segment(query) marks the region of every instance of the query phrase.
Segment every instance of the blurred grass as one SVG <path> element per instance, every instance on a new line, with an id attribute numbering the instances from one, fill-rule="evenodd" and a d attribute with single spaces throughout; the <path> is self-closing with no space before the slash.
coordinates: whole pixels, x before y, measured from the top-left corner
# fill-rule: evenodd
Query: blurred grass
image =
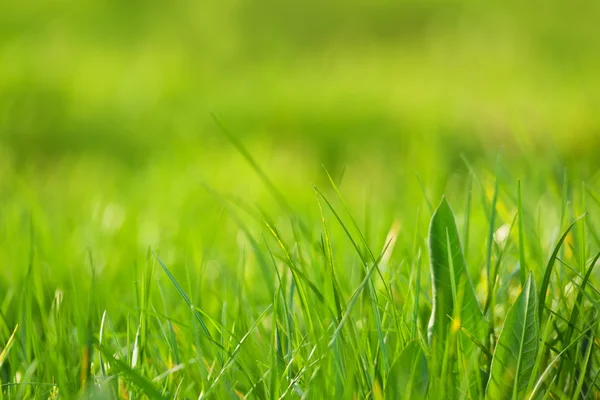
<path id="1" fill-rule="evenodd" d="M 213 204 L 199 183 L 267 205 L 269 200 L 257 179 L 223 136 L 209 114 L 215 111 L 296 205 L 304 207 L 312 198 L 311 183 L 325 183 L 321 163 L 336 177 L 343 177 L 354 198 L 374 197 L 388 206 L 415 208 L 421 201 L 415 175 L 419 174 L 433 194 L 443 193 L 452 177 L 464 176 L 466 169 L 460 155 L 489 166 L 501 147 L 506 161 L 528 175 L 548 171 L 560 182 L 564 166 L 582 179 L 591 178 L 599 164 L 595 154 L 600 142 L 599 100 L 600 28 L 595 22 L 600 13 L 600 5 L 591 2 L 584 5 L 506 2 L 492 5 L 466 1 L 338 2 L 299 1 L 149 2 L 54 1 L 23 3 L 10 0 L 0 4 L 0 173 L 3 203 L 18 201 L 28 210 L 40 209 L 62 227 L 79 212 L 88 218 L 96 204 L 126 203 L 127 212 L 145 214 L 150 208 L 177 232 L 179 222 L 170 222 L 164 216 L 191 204 Z"/>
<path id="2" fill-rule="evenodd" d="M 523 135 L 545 143 L 568 160 L 575 160 L 598 143 L 599 37 L 600 29 L 595 22 L 600 10 L 595 2 L 579 6 L 554 2 L 550 5 L 511 2 L 495 5 L 461 1 L 345 2 L 237 2 L 93 2 L 52 1 L 40 3 L 3 2 L 0 19 L 0 136 L 15 160 L 25 163 L 51 161 L 66 155 L 107 156 L 119 162 L 133 165 L 146 164 L 161 149 L 181 157 L 191 145 L 201 155 L 222 148 L 208 114 L 214 109 L 243 136 L 283 148 L 301 149 L 308 147 L 319 158 L 342 164 L 362 150 L 388 157 L 406 154 L 411 145 L 436 144 L 445 148 L 450 138 L 458 150 L 477 152 L 501 144 L 518 147 Z"/>
<path id="3" fill-rule="evenodd" d="M 25 3 L 9 0 L 0 4 L 0 199 L 4 212 L 4 237 L 9 239 L 10 218 L 18 219 L 26 236 L 31 214 L 48 238 L 50 253 L 60 240 L 77 261 L 87 248 L 101 246 L 106 237 L 118 237 L 122 254 L 157 243 L 168 234 L 188 240 L 191 230 L 201 237 L 193 242 L 209 243 L 221 221 L 220 206 L 200 185 L 272 210 L 273 201 L 255 175 L 220 132 L 210 115 L 214 111 L 244 144 L 297 210 L 315 212 L 311 184 L 326 185 L 322 164 L 343 184 L 353 206 L 363 208 L 366 203 L 392 218 L 400 208 L 412 211 L 423 204 L 415 174 L 419 174 L 432 198 L 461 186 L 467 170 L 461 156 L 488 168 L 502 147 L 506 164 L 513 167 L 511 178 L 528 176 L 532 194 L 546 188 L 548 175 L 562 182 L 564 165 L 579 179 L 592 179 L 599 164 L 595 154 L 600 142 L 598 113 L 600 74 L 598 4 L 528 3 L 480 4 L 468 1 L 336 2 L 300 1 L 148 2 L 53 1 Z M 16 260 L 20 260 L 28 245 L 24 243 Z"/>

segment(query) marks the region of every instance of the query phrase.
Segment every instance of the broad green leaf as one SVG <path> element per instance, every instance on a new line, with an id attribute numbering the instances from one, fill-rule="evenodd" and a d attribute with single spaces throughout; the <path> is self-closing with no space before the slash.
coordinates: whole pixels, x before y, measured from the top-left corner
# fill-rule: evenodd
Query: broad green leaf
<path id="1" fill-rule="evenodd" d="M 433 289 L 433 303 L 428 335 L 431 344 L 435 337 L 441 349 L 447 337 L 450 316 L 454 319 L 456 327 L 462 327 L 477 339 L 482 337 L 485 327 L 484 320 L 467 270 L 453 213 L 446 199 L 443 199 L 432 217 L 429 230 L 429 243 L 430 259 Z M 464 340 L 465 351 L 474 347 L 472 340 Z"/>
<path id="2" fill-rule="evenodd" d="M 398 358 L 393 364 L 390 370 L 388 378 L 388 382 L 385 389 L 387 399 L 422 399 L 426 397 L 429 380 L 427 361 L 420 345 L 418 341 L 412 340 L 404 349 Z"/>
<path id="3" fill-rule="evenodd" d="M 507 315 L 495 349 L 486 394 L 488 399 L 510 399 L 523 398 L 525 394 L 537 356 L 539 341 L 539 332 L 537 318 L 537 299 L 535 283 L 533 276 L 530 272 L 526 283 L 517 299 L 510 309 Z"/>

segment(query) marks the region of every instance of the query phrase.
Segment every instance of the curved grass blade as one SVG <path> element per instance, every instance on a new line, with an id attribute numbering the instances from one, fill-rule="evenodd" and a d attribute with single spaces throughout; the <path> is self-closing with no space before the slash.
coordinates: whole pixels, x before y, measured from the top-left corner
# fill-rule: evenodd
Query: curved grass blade
<path id="1" fill-rule="evenodd" d="M 222 133 L 236 149 L 246 160 L 271 193 L 280 206 L 287 212 L 291 212 L 292 209 L 285 197 L 276 187 L 269 178 L 252 155 L 250 153 L 239 139 L 227 129 L 221 119 L 215 112 L 211 112 L 211 115 L 214 121 Z"/>
<path id="2" fill-rule="evenodd" d="M 565 344 L 570 342 L 573 334 L 574 328 L 576 325 L 582 305 L 584 293 L 590 277 L 593 270 L 597 262 L 600 257 L 600 252 L 594 258 L 591 263 L 583 279 L 576 299 L 572 310 L 568 330 L 565 337 Z"/>
<path id="3" fill-rule="evenodd" d="M 579 351 L 581 357 L 579 366 L 575 370 L 577 377 L 573 379 L 573 384 L 576 385 L 574 394 L 571 399 L 576 400 L 582 398 L 581 393 L 588 393 L 591 391 L 588 371 L 592 368 L 591 357 L 594 346 L 592 342 L 595 340 L 592 330 L 588 334 L 581 339 Z M 590 310 L 590 314 L 595 314 L 595 309 Z M 585 321 L 593 318 L 584 318 Z M 596 382 L 592 381 L 592 385 Z"/>
<path id="4" fill-rule="evenodd" d="M 389 372 L 387 384 L 385 390 L 386 398 L 391 399 L 423 399 L 426 397 L 429 380 L 429 375 L 426 357 L 418 341 L 413 340 L 404 348 L 399 357 L 392 365 Z"/>
<path id="5" fill-rule="evenodd" d="M 486 302 L 483 309 L 483 315 L 489 315 L 490 319 L 494 317 L 494 313 L 496 297 L 495 294 L 496 289 L 496 285 L 499 281 L 495 278 L 498 276 L 498 271 L 506 251 L 510 244 L 510 240 L 512 232 L 518 217 L 516 213 L 510 225 L 506 239 L 503 245 L 499 248 L 497 258 L 493 267 L 492 277 L 494 283 L 492 284 L 490 289 L 488 289 L 491 295 L 487 296 Z M 522 284 L 523 286 L 526 281 L 526 277 Z M 492 325 L 490 329 L 495 329 Z M 489 310 L 490 314 L 487 314 Z"/>
<path id="6" fill-rule="evenodd" d="M 128 364 L 114 357 L 109 350 L 104 347 L 97 344 L 97 346 L 100 351 L 109 362 L 114 369 L 115 366 L 117 370 L 122 373 L 133 383 L 145 392 L 149 399 L 166 399 L 166 397 L 154 386 L 152 382 L 127 365 Z"/>
<path id="7" fill-rule="evenodd" d="M 229 131 L 216 112 L 212 111 L 211 114 L 213 120 L 219 128 L 221 132 L 227 139 L 244 158 L 248 163 L 283 210 L 289 214 L 293 214 L 293 210 L 285 196 L 282 193 L 269 178 L 256 160 L 244 145 L 242 141 L 236 137 L 233 133 Z M 301 220 L 298 220 L 300 229 L 306 238 L 310 237 L 310 231 L 306 223 Z"/>
<path id="8" fill-rule="evenodd" d="M 439 344 L 443 345 L 448 331 L 447 326 L 449 321 L 447 315 L 454 316 L 458 326 L 463 326 L 476 337 L 480 338 L 485 327 L 483 316 L 479 307 L 471 281 L 468 274 L 452 209 L 444 197 L 432 217 L 429 230 L 429 243 L 430 259 L 433 289 L 433 303 L 428 335 L 431 344 L 436 336 Z M 460 315 L 455 315 L 455 300 L 460 294 Z"/>
<path id="9" fill-rule="evenodd" d="M 596 382 L 600 376 L 600 368 L 599 368 L 591 381 L 592 382 L 593 382 L 596 387 L 595 381 Z M 582 399 L 584 400 L 587 400 L 594 392 L 593 390 L 589 390 L 585 395 L 586 396 Z"/>
<path id="10" fill-rule="evenodd" d="M 14 342 L 15 336 L 17 332 L 19 325 L 17 324 L 14 329 L 6 344 L 4 348 L 0 354 L 0 366 L 1 368 L 3 364 L 8 355 L 9 352 Z"/>
<path id="11" fill-rule="evenodd" d="M 592 272 L 597 262 L 600 257 L 600 252 L 594 258 L 588 268 L 580 286 L 575 302 L 572 309 L 570 319 L 563 339 L 562 340 L 565 345 L 570 343 L 576 327 L 579 316 L 580 311 L 582 307 L 583 299 L 585 293 L 585 289 L 587 285 Z M 557 376 L 561 372 L 563 365 L 562 359 L 558 367 Z"/>
<path id="12" fill-rule="evenodd" d="M 234 349 L 230 356 L 226 361 L 220 371 L 217 375 L 206 393 L 201 393 L 199 399 L 210 396 L 215 387 L 225 372 L 230 368 L 237 356 L 240 351 L 242 346 L 248 338 L 255 330 L 256 328 L 266 315 L 271 311 L 272 305 L 269 305 L 260 315 L 254 322 L 250 328 L 246 333 L 241 339 Z"/>
<path id="13" fill-rule="evenodd" d="M 198 311 L 194 309 L 190 299 L 167 267 L 154 251 L 152 253 L 158 261 L 160 265 L 171 281 L 182 298 L 188 306 L 194 310 L 194 314 L 197 320 L 205 334 L 209 339 L 213 339 L 211 334 L 204 320 Z"/>
<path id="14" fill-rule="evenodd" d="M 521 293 L 507 314 L 498 342 L 495 349 L 491 367 L 490 377 L 487 385 L 486 396 L 491 399 L 513 399 L 522 398 L 526 391 L 537 356 L 539 337 L 539 328 L 536 320 L 537 316 L 536 310 L 537 304 L 535 283 L 532 273 L 530 272 L 526 283 Z"/>
<path id="15" fill-rule="evenodd" d="M 433 207 L 426 193 L 425 187 L 419 175 L 417 173 L 416 177 L 419 184 L 419 186 L 423 195 L 423 197 L 428 207 L 429 211 L 433 213 Z"/>
<path id="16" fill-rule="evenodd" d="M 152 253 L 159 263 L 159 264 L 167 275 L 184 301 L 187 305 L 192 311 L 195 318 L 201 327 L 208 341 L 217 347 L 222 349 L 221 343 L 215 339 L 210 332 L 208 327 L 206 324 L 202 314 L 192 303 L 189 297 L 180 285 L 167 267 L 154 251 Z M 223 354 L 217 351 L 216 354 L 219 360 L 222 364 L 223 360 Z M 213 351 L 213 348 L 206 348 L 212 355 Z"/>
<path id="17" fill-rule="evenodd" d="M 358 225 L 352 216 L 340 192 L 328 171 L 326 171 L 329 179 L 344 208 L 348 214 L 365 247 L 373 265 L 371 270 L 367 269 L 369 262 L 360 249 L 340 217 L 326 197 L 314 186 L 316 192 L 325 202 L 328 207 L 332 212 L 351 242 L 366 269 L 367 268 L 364 283 L 368 285 L 368 293 L 371 299 L 373 313 L 382 356 L 384 370 L 387 374 L 389 367 L 388 355 L 383 332 L 380 313 L 377 306 L 378 302 L 377 295 L 374 285 L 370 278 L 372 270 L 376 270 L 381 278 L 381 281 L 385 289 L 385 292 L 390 299 L 393 298 L 391 291 L 384 278 L 379 268 L 379 264 L 382 258 L 391 242 L 386 243 L 384 249 L 377 259 L 371 250 L 363 234 Z M 330 341 L 330 345 L 335 342 L 335 339 L 339 333 L 345 319 L 343 317 L 334 334 L 334 338 Z M 350 303 L 353 307 L 354 302 Z"/>
<path id="18" fill-rule="evenodd" d="M 526 399 L 531 400 L 538 398 L 537 394 L 541 387 L 544 381 L 549 374 L 551 370 L 555 369 L 555 363 L 560 360 L 563 355 L 575 344 L 579 342 L 580 339 L 590 331 L 595 328 L 600 321 L 600 319 L 596 319 L 581 333 L 572 341 L 553 359 L 548 364 L 545 370 L 543 371 L 532 390 Z"/>
<path id="19" fill-rule="evenodd" d="M 207 185 L 202 185 L 205 189 L 224 209 L 237 225 L 244 234 L 249 242 L 265 280 L 265 283 L 267 290 L 273 290 L 275 285 L 270 266 L 262 252 L 258 242 L 251 233 L 249 229 L 226 199 L 224 198 L 214 190 Z"/>
<path id="20" fill-rule="evenodd" d="M 578 221 L 582 219 L 586 214 L 583 214 L 574 220 L 571 224 L 565 231 L 559 240 L 553 251 L 545 270 L 539 296 L 539 305 L 538 309 L 539 317 L 539 323 L 541 324 L 543 313 L 545 306 L 546 295 L 550 281 L 552 270 L 562 244 L 570 231 Z"/>

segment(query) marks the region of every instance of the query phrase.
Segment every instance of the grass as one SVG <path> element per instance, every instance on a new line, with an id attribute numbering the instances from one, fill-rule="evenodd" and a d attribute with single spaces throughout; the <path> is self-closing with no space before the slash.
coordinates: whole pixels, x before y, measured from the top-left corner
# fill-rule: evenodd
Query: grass
<path id="1" fill-rule="evenodd" d="M 0 398 L 485 398 L 598 398 L 600 369 L 598 346 L 600 179 L 598 99 L 600 55 L 598 48 L 600 2 L 580 7 L 556 3 L 547 7 L 511 2 L 484 5 L 466 1 L 317 1 L 149 2 L 59 1 L 47 5 L 0 0 L 0 61 L 0 95 Z"/>
<path id="2" fill-rule="evenodd" d="M 315 186 L 313 199 L 290 199 L 242 142 L 229 135 L 271 197 L 258 203 L 200 185 L 175 209 L 177 191 L 159 187 L 147 194 L 150 201 L 123 205 L 99 199 L 101 211 L 86 225 L 68 218 L 85 218 L 84 208 L 60 206 L 62 226 L 51 213 L 56 204 L 40 204 L 25 184 L 3 200 L 1 237 L 4 255 L 0 296 L 0 391 L 2 398 L 436 398 L 595 398 L 600 394 L 598 344 L 598 282 L 594 270 L 600 245 L 596 231 L 600 195 L 596 190 L 597 176 L 584 185 L 572 179 L 558 182 L 549 173 L 515 178 L 518 169 L 498 161 L 493 174 L 482 164 L 465 163 L 456 172 L 460 179 L 439 178 L 444 192 L 436 194 L 421 177 L 404 186 L 417 207 L 386 208 L 375 193 L 361 205 L 346 188 L 346 175 L 338 181 L 324 170 L 325 184 Z M 159 209 L 170 219 L 155 235 L 140 209 L 163 201 L 169 207 Z M 89 204 L 95 191 L 91 189 L 73 196 Z M 299 202 L 308 211 L 295 211 Z"/>

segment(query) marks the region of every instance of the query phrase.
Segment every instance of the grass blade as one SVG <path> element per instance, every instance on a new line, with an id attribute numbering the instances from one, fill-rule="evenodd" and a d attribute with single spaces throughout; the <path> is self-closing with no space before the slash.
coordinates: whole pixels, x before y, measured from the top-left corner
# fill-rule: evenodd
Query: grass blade
<path id="1" fill-rule="evenodd" d="M 519 242 L 519 263 L 520 271 L 521 285 L 524 286 L 527 278 L 527 272 L 525 258 L 524 235 L 523 218 L 522 201 L 521 182 L 522 181 L 518 180 L 518 200 L 517 204 L 518 212 L 517 210 L 519 223 L 518 228 L 519 234 L 518 238 Z"/>
<path id="2" fill-rule="evenodd" d="M 575 344 L 579 342 L 579 340 L 591 330 L 595 328 L 600 321 L 600 319 L 596 319 L 596 320 L 592 322 L 588 328 L 579 335 L 572 341 L 553 359 L 548 363 L 548 365 L 539 378 L 535 385 L 533 389 L 527 398 L 530 400 L 536 399 L 537 393 L 540 389 L 542 384 L 553 368 L 554 370 L 556 362 L 560 360 L 563 355 Z"/>
<path id="3" fill-rule="evenodd" d="M 581 308 L 582 308 L 584 293 L 585 295 L 585 290 L 592 272 L 597 262 L 600 257 L 600 252 L 594 258 L 588 268 L 580 286 L 577 296 L 572 308 L 571 314 L 567 328 L 562 341 L 565 345 L 570 343 L 572 337 L 576 328 Z M 561 371 L 563 366 L 563 361 L 558 365 L 557 375 L 559 375 Z"/>
<path id="4" fill-rule="evenodd" d="M 5 346 L 3 350 L 0 354 L 0 366 L 1 368 L 3 364 L 8 355 L 9 352 L 14 342 L 15 336 L 18 329 L 18 324 L 17 324 L 14 329 Z"/>
<path id="5" fill-rule="evenodd" d="M 185 292 L 171 272 L 154 251 L 153 250 L 153 254 L 158 261 L 162 268 L 169 278 L 182 298 L 188 306 L 194 310 L 194 314 L 198 322 L 202 328 L 207 337 L 211 338 L 212 340 L 212 336 L 204 320 L 199 312 L 195 308 L 192 303 L 190 299 Z"/>
<path id="6" fill-rule="evenodd" d="M 540 286 L 539 303 L 538 311 L 539 313 L 539 322 L 541 325 L 543 313 L 545 306 L 546 295 L 549 285 L 553 267 L 555 263 L 559 251 L 562 245 L 568 234 L 575 224 L 585 216 L 585 213 L 573 221 L 560 238 L 554 249 L 546 267 L 541 287 Z"/>
<path id="7" fill-rule="evenodd" d="M 488 299 L 493 295 L 493 286 L 495 281 L 495 277 L 492 273 L 492 253 L 494 240 L 494 236 L 497 198 L 498 198 L 498 177 L 500 162 L 500 153 L 498 156 L 496 168 L 496 176 L 494 182 L 494 190 L 491 204 L 489 220 L 489 224 L 487 244 L 486 268 L 488 289 L 487 293 Z M 493 324 L 493 316 L 490 320 Z M 493 306 L 492 308 L 492 314 L 493 312 Z"/>
<path id="8" fill-rule="evenodd" d="M 162 400 L 167 398 L 163 396 L 159 390 L 154 386 L 152 382 L 138 373 L 138 372 L 131 368 L 124 362 L 114 357 L 109 350 L 102 346 L 98 345 L 97 346 L 100 351 L 113 367 L 116 367 L 117 370 L 125 375 L 130 381 L 143 390 L 146 395 L 151 399 L 157 399 Z"/>

